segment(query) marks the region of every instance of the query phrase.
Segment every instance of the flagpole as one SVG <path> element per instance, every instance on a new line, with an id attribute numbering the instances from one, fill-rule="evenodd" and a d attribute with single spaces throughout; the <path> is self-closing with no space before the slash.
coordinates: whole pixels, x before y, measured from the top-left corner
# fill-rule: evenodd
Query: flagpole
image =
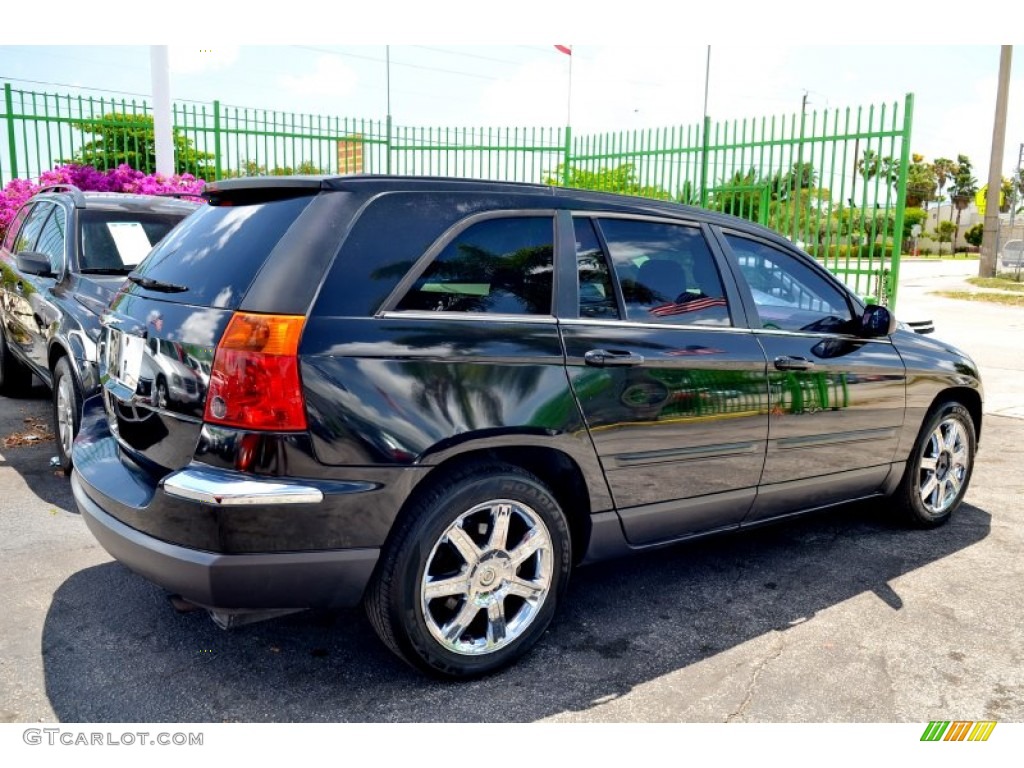
<path id="1" fill-rule="evenodd" d="M 566 125 L 571 126 L 571 99 L 572 77 L 572 69 L 573 57 L 570 51 L 569 58 L 568 85 L 567 112 L 567 118 Z"/>

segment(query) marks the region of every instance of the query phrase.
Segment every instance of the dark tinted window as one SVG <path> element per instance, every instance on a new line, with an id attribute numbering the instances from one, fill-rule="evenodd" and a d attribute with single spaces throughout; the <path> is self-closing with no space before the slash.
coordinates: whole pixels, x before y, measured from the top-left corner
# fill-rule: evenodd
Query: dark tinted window
<path id="1" fill-rule="evenodd" d="M 52 203 L 37 203 L 32 209 L 18 235 L 13 249 L 15 253 L 34 250 L 36 242 L 46 219 L 54 207 Z"/>
<path id="2" fill-rule="evenodd" d="M 50 263 L 50 270 L 56 274 L 62 271 L 64 262 L 65 248 L 66 215 L 63 208 L 58 205 L 53 207 L 53 212 L 46 221 L 38 239 L 35 250 L 48 256 Z"/>
<path id="3" fill-rule="evenodd" d="M 162 299 L 185 303 L 234 309 L 238 306 L 243 296 L 276 244 L 309 203 L 312 197 L 297 197 L 247 205 L 225 206 L 204 206 L 184 220 L 181 226 L 165 237 L 138 268 L 136 273 L 150 279 L 188 287 L 188 291 L 172 293 L 152 293 Z M 146 291 L 136 286 L 133 291 Z"/>
<path id="4" fill-rule="evenodd" d="M 575 218 L 574 223 L 579 292 L 579 317 L 587 318 L 620 319 L 610 273 L 605 256 L 599 243 L 592 220 L 588 218 Z"/>
<path id="5" fill-rule="evenodd" d="M 79 269 L 86 272 L 99 271 L 125 271 L 137 266 L 150 251 L 183 217 L 179 216 L 141 212 L 86 210 L 81 213 L 81 244 L 79 262 Z"/>
<path id="6" fill-rule="evenodd" d="M 601 219 L 600 225 L 608 246 L 616 274 L 621 284 L 628 319 L 649 322 L 708 325 L 731 325 L 724 289 L 712 255 L 699 227 L 623 219 Z"/>
<path id="7" fill-rule="evenodd" d="M 510 217 L 490 219 L 472 225 L 455 237 L 433 261 L 398 305 L 398 310 L 420 310 L 499 313 L 506 314 L 551 314 L 553 262 L 553 220 L 549 217 Z"/>
<path id="8" fill-rule="evenodd" d="M 847 330 L 852 320 L 852 314 L 845 295 L 835 286 L 808 264 L 803 263 L 794 255 L 760 242 L 733 235 L 726 235 L 726 239 L 736 256 L 742 274 L 750 288 L 759 316 L 762 327 L 789 331 L 840 332 Z"/>

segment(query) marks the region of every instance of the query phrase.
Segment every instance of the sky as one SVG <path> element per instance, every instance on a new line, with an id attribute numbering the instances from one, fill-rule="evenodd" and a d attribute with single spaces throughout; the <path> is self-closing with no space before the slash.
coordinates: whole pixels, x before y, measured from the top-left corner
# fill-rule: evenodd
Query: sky
<path id="1" fill-rule="evenodd" d="M 935 38 L 915 10 L 919 33 L 900 35 L 904 42 L 878 39 L 902 20 L 880 3 L 878 17 L 869 3 L 858 6 L 858 17 L 843 20 L 857 46 L 836 38 L 836 22 L 821 27 L 822 5 L 809 20 L 793 5 L 800 24 L 771 28 L 778 20 L 740 24 L 725 11 L 703 24 L 669 24 L 670 16 L 628 15 L 625 6 L 614 6 L 625 27 L 560 24 L 560 14 L 545 32 L 543 7 L 520 3 L 506 8 L 527 9 L 511 20 L 499 12 L 480 26 L 484 35 L 506 39 L 484 42 L 477 31 L 432 20 L 419 26 L 395 5 L 385 19 L 376 8 L 360 19 L 348 6 L 329 24 L 344 30 L 327 43 L 312 31 L 274 35 L 272 18 L 246 22 L 230 15 L 228 26 L 204 33 L 211 40 L 183 41 L 203 33 L 181 31 L 179 13 L 169 20 L 166 38 L 143 45 L 119 45 L 129 38 L 101 25 L 89 46 L 65 44 L 57 33 L 39 45 L 13 44 L 0 30 L 0 80 L 22 89 L 147 98 L 151 90 L 150 43 L 170 44 L 172 99 L 354 118 L 383 119 L 389 110 L 395 125 L 480 127 L 563 126 L 570 120 L 574 134 L 696 124 L 702 119 L 706 84 L 708 114 L 715 120 L 795 114 L 806 96 L 808 113 L 868 105 L 903 104 L 907 93 L 915 94 L 911 150 L 928 158 L 968 155 L 982 184 L 988 176 L 1000 49 L 998 44 L 920 44 Z M 1024 46 L 1016 46 L 1002 172 L 1008 176 L 1016 166 L 1024 132 Z M 340 43 L 336 39 L 354 34 L 346 19 L 377 37 L 388 35 L 395 40 Z M 301 2 L 278 20 L 291 27 L 304 18 Z M 570 58 L 553 47 L 555 41 L 572 46 L 570 99 Z M 814 46 L 781 42 L 789 39 L 812 41 Z M 719 32 L 701 36 L 701 28 Z"/>

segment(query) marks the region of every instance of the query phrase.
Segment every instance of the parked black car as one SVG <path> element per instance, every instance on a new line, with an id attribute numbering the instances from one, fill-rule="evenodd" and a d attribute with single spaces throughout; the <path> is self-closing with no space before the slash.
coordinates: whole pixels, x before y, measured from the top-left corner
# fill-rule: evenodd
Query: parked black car
<path id="1" fill-rule="evenodd" d="M 203 607 L 225 626 L 247 613 L 364 604 L 377 633 L 396 654 L 423 670 L 456 677 L 485 673 L 509 663 L 537 641 L 554 615 L 573 566 L 860 499 L 887 497 L 917 525 L 946 522 L 966 493 L 981 427 L 983 391 L 971 359 L 943 343 L 899 328 L 885 307 L 865 305 L 818 264 L 773 232 L 740 219 L 674 204 L 551 187 L 460 180 L 366 177 L 237 179 L 208 185 L 209 204 L 171 233 L 149 256 L 109 309 L 103 395 L 90 401 L 75 452 L 74 495 L 91 530 L 110 553 L 136 572 Z M 143 388 L 156 340 L 194 361 L 204 396 L 155 403 Z"/>
<path id="2" fill-rule="evenodd" d="M 8 229 L 0 250 L 0 393 L 19 394 L 30 386 L 33 373 L 52 389 L 54 420 L 59 460 L 66 473 L 71 469 L 71 448 L 80 420 L 83 398 L 95 393 L 99 388 L 97 346 L 100 332 L 99 317 L 133 268 L 170 229 L 199 206 L 196 202 L 151 196 L 86 192 L 68 184 L 44 188 L 22 207 Z"/>

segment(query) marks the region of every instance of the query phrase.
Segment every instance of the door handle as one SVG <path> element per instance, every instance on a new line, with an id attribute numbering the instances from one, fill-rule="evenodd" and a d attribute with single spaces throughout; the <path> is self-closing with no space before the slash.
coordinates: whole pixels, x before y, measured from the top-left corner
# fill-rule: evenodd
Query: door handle
<path id="1" fill-rule="evenodd" d="M 635 366 L 644 363 L 644 356 L 627 351 L 617 350 L 594 349 L 589 351 L 584 354 L 584 360 L 586 364 L 597 367 L 622 366 Z"/>
<path id="2" fill-rule="evenodd" d="M 781 356 L 775 358 L 774 365 L 777 370 L 784 371 L 803 371 L 808 370 L 814 367 L 814 362 L 802 357 Z"/>

